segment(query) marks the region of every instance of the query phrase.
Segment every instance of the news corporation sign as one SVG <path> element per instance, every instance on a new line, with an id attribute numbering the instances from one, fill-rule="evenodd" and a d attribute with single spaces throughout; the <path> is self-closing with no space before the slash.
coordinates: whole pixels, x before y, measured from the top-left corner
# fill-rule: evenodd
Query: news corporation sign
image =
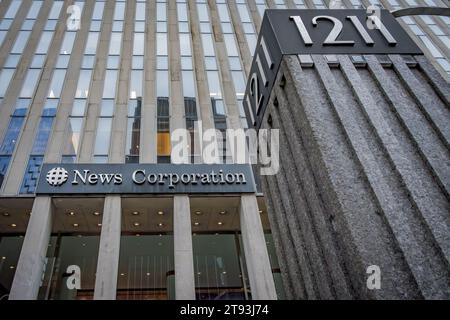
<path id="1" fill-rule="evenodd" d="M 41 171 L 36 190 L 36 194 L 124 194 L 200 194 L 211 193 L 215 194 L 230 193 L 255 193 L 255 187 L 254 180 L 251 167 L 247 164 L 124 164 L 44 164 Z"/>

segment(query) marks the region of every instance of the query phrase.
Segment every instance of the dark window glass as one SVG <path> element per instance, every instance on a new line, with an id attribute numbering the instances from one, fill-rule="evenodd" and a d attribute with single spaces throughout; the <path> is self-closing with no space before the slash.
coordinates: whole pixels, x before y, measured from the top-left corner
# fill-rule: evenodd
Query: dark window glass
<path id="1" fill-rule="evenodd" d="M 24 121 L 24 117 L 12 117 L 0 150 L 1 155 L 2 154 L 12 154 L 13 152 Z"/>
<path id="2" fill-rule="evenodd" d="M 128 118 L 127 129 L 126 153 L 128 155 L 139 155 L 140 139 L 140 127 L 141 123 L 140 118 L 136 117 L 138 118 Z"/>
<path id="3" fill-rule="evenodd" d="M 220 116 L 225 116 L 225 111 L 224 104 L 222 100 L 211 99 L 212 104 L 213 108 L 213 112 L 215 117 Z"/>
<path id="4" fill-rule="evenodd" d="M 9 164 L 11 157 L 9 156 L 0 156 L 0 187 L 1 187 L 8 169 Z"/>
<path id="5" fill-rule="evenodd" d="M 157 162 L 160 163 L 171 163 L 171 161 L 170 156 L 158 156 L 157 158 Z"/>
<path id="6" fill-rule="evenodd" d="M 92 300 L 93 296 L 100 238 L 99 235 L 56 235 L 51 237 L 50 245 L 47 250 L 47 265 L 45 277 L 39 293 L 39 299 L 52 300 Z M 67 284 L 68 278 L 70 274 L 67 273 L 69 266 L 79 266 L 81 273 L 80 281 L 81 283 L 81 289 L 68 289 Z M 59 225 L 67 227 L 61 221 Z"/>
<path id="7" fill-rule="evenodd" d="M 166 300 L 175 298 L 174 285 L 173 235 L 150 235 L 144 234 L 137 237 L 134 235 L 122 235 L 120 243 L 119 273 L 117 285 L 118 290 L 117 295 L 117 300 Z"/>
<path id="8" fill-rule="evenodd" d="M 196 98 L 186 97 L 184 98 L 185 106 L 185 113 L 186 117 L 197 117 L 196 104 Z"/>
<path id="9" fill-rule="evenodd" d="M 0 296 L 3 300 L 2 302 L 7 300 L 10 292 L 21 250 L 24 238 L 23 235 L 16 235 L 12 236 L 8 235 L 2 235 L 0 239 Z"/>
<path id="10" fill-rule="evenodd" d="M 128 110 L 128 116 L 131 117 L 140 117 L 141 115 L 141 107 L 142 101 L 141 99 L 137 99 L 135 100 L 131 100 L 129 101 Z"/>
<path id="11" fill-rule="evenodd" d="M 125 163 L 139 163 L 139 156 L 137 156 L 127 155 L 125 158 Z"/>
<path id="12" fill-rule="evenodd" d="M 245 295 L 237 244 L 234 234 L 217 234 L 213 235 L 203 234 L 198 234 L 192 237 L 194 261 L 196 296 L 197 300 L 232 300 L 236 299 L 245 300 Z"/>
<path id="13" fill-rule="evenodd" d="M 158 117 L 169 117 L 169 99 L 167 98 L 161 98 L 161 97 L 157 99 L 157 112 Z"/>
<path id="14" fill-rule="evenodd" d="M 35 190 L 40 173 L 41 168 L 43 161 L 43 156 L 30 156 L 29 160 L 23 181 L 20 191 L 21 194 L 31 194 L 35 192 Z"/>
<path id="15" fill-rule="evenodd" d="M 32 151 L 33 154 L 44 154 L 46 149 L 48 140 L 50 135 L 54 117 L 42 117 L 39 126 L 37 134 L 34 143 Z"/>

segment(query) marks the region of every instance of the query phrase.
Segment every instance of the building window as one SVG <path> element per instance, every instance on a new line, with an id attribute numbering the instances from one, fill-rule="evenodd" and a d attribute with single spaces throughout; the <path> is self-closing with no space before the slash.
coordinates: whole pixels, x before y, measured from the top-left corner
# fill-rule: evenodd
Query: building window
<path id="1" fill-rule="evenodd" d="M 142 98 L 138 98 L 129 101 L 128 115 L 127 124 L 127 130 L 126 153 L 126 163 L 139 163 L 140 143 L 140 136 L 141 118 Z"/>
<path id="2" fill-rule="evenodd" d="M 81 199 L 69 198 L 60 198 L 58 202 L 54 204 L 54 218 L 51 236 L 46 255 L 46 266 L 38 296 L 38 300 L 93 300 L 94 291 L 102 220 L 103 199 L 97 198 Z M 67 284 L 73 274 L 80 273 L 80 288 L 69 288 Z M 73 204 L 82 202 L 83 206 L 73 206 Z"/>
<path id="3" fill-rule="evenodd" d="M 0 187 L 1 187 L 6 175 L 9 165 L 10 159 L 11 161 L 11 156 L 0 156 Z"/>
<path id="4" fill-rule="evenodd" d="M 43 163 L 43 156 L 30 156 L 22 184 L 20 191 L 21 194 L 30 194 L 34 193 L 40 173 L 40 170 Z"/>
<path id="5" fill-rule="evenodd" d="M 160 163 L 170 163 L 171 146 L 170 137 L 170 116 L 169 93 L 169 87 L 168 54 L 167 23 L 167 3 L 164 1 L 157 1 L 157 24 L 156 43 L 157 65 L 156 77 L 157 113 L 157 161 Z"/>
<path id="6" fill-rule="evenodd" d="M 246 300 L 246 295 L 244 288 L 242 273 L 239 261 L 238 249 L 236 246 L 236 236 L 232 233 L 215 232 L 211 234 L 201 234 L 197 233 L 192 236 L 194 260 L 195 288 L 197 300 Z"/>
<path id="7" fill-rule="evenodd" d="M 15 234 L 10 235 L 6 234 L 1 234 L 0 237 L 0 295 L 1 300 L 6 300 L 7 296 L 10 292 L 21 250 L 23 243 L 24 238 L 23 234 L 19 235 Z M 5 226 L 7 221 L 1 221 L 5 222 Z"/>
<path id="8" fill-rule="evenodd" d="M 95 145 L 94 149 L 95 155 L 107 155 L 109 151 L 110 143 L 111 130 L 112 122 L 112 118 L 100 118 L 98 122 L 97 133 L 95 141 Z"/>

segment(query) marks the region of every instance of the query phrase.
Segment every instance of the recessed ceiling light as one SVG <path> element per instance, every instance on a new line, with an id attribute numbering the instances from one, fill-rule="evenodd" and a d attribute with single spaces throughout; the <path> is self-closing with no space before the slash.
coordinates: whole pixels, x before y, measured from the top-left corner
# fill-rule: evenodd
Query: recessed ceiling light
<path id="1" fill-rule="evenodd" d="M 74 216 L 75 214 L 75 212 L 71 211 L 68 213 L 70 216 Z"/>
<path id="2" fill-rule="evenodd" d="M 158 211 L 158 215 L 163 215 L 165 213 L 162 211 Z"/>
<path id="3" fill-rule="evenodd" d="M 93 213 L 93 215 L 98 216 L 100 215 L 100 213 L 96 211 L 96 212 Z"/>
<path id="4" fill-rule="evenodd" d="M 228 272 L 224 271 L 223 270 L 222 274 L 226 274 Z"/>
<path id="5" fill-rule="evenodd" d="M 160 227 L 163 227 L 165 225 L 162 223 L 158 223 L 159 228 Z"/>
<path id="6" fill-rule="evenodd" d="M 139 215 L 139 212 L 138 211 L 134 211 L 133 210 L 132 215 Z"/>
<path id="7" fill-rule="evenodd" d="M 198 222 L 194 222 L 195 227 L 196 226 L 199 226 L 201 224 Z"/>
<path id="8" fill-rule="evenodd" d="M 17 227 L 17 226 L 14 222 L 13 224 L 12 222 L 11 227 Z"/>
<path id="9" fill-rule="evenodd" d="M 138 222 L 134 222 L 133 225 L 136 226 L 140 226 L 140 223 Z"/>
<path id="10" fill-rule="evenodd" d="M 5 260 L 6 258 L 6 256 L 2 256 L 2 260 Z"/>
<path id="11" fill-rule="evenodd" d="M 121 276 L 125 276 L 125 274 L 124 273 L 120 273 Z"/>
<path id="12" fill-rule="evenodd" d="M 145 274 L 148 276 L 150 276 L 150 273 L 148 272 Z"/>
<path id="13" fill-rule="evenodd" d="M 228 212 L 225 211 L 220 211 L 220 215 L 224 215 Z"/>
<path id="14" fill-rule="evenodd" d="M 80 225 L 78 223 L 74 223 L 73 226 L 74 227 L 78 227 Z"/>
<path id="15" fill-rule="evenodd" d="M 98 223 L 97 226 L 100 227 L 102 226 L 102 223 Z"/>
<path id="16" fill-rule="evenodd" d="M 223 225 L 223 222 L 220 221 L 216 224 L 220 225 Z"/>
<path id="17" fill-rule="evenodd" d="M 8 268 L 13 269 L 16 267 L 12 265 Z"/>
<path id="18" fill-rule="evenodd" d="M 6 217 L 10 216 L 10 214 L 6 212 L 5 211 L 2 215 Z"/>
<path id="19" fill-rule="evenodd" d="M 196 215 L 201 215 L 202 213 L 202 212 L 198 210 L 196 211 L 195 212 Z"/>

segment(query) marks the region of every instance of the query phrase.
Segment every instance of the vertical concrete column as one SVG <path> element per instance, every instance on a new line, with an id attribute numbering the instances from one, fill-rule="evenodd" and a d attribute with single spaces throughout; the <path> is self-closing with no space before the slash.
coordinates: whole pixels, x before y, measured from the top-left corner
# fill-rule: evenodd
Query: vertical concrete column
<path id="1" fill-rule="evenodd" d="M 28 163 L 29 157 L 35 140 L 41 117 L 43 108 L 46 100 L 51 79 L 54 71 L 53 69 L 59 54 L 59 49 L 57 50 L 49 50 L 47 56 L 45 65 L 41 71 L 40 77 L 34 92 L 34 96 L 30 105 L 22 131 L 16 144 L 16 149 L 11 159 L 11 164 L 8 173 L 3 183 L 3 194 L 14 196 L 19 192 Z M 34 53 L 39 43 L 41 32 L 45 24 L 47 14 L 41 11 L 35 24 L 31 35 L 25 48 L 20 64 L 26 66 L 32 61 Z M 50 48 L 60 48 L 64 35 L 65 23 L 59 23 L 56 29 Z M 8 101 L 11 114 L 16 100 L 22 87 L 23 83 L 12 82 L 9 87 L 14 88 L 16 95 L 12 101 Z M 63 8 L 61 10 L 60 15 L 61 19 L 67 10 L 68 2 L 64 2 Z M 27 69 L 23 68 L 24 77 L 26 77 Z M 1 127 L 3 119 L 10 117 L 1 117 L 0 122 Z M 43 5 L 44 10 L 51 10 L 47 6 Z M 2 108 L 2 114 L 6 114 L 6 110 Z"/>
<path id="2" fill-rule="evenodd" d="M 197 11 L 197 5 L 195 0 L 188 0 L 189 10 L 189 18 L 191 30 L 192 42 L 192 51 L 194 63 L 194 70 L 197 83 L 198 109 L 198 116 L 202 123 L 203 130 L 214 128 L 214 121 L 211 108 L 211 99 L 209 92 L 205 68 L 201 37 L 199 19 Z"/>
<path id="3" fill-rule="evenodd" d="M 195 300 L 195 288 L 194 273 L 193 256 L 192 241 L 191 222 L 189 197 L 186 195 L 174 195 L 174 215 L 173 219 L 174 241 L 175 280 L 175 295 L 177 300 Z"/>
<path id="4" fill-rule="evenodd" d="M 156 108 L 156 81 L 155 77 L 156 61 L 156 1 L 152 1 L 147 3 L 146 8 L 147 11 L 145 52 L 144 67 L 143 99 L 143 103 L 141 111 L 140 163 L 157 163 L 157 132 L 156 119 L 157 115 Z"/>
<path id="5" fill-rule="evenodd" d="M 94 296 L 94 300 L 115 300 L 116 294 L 118 270 L 120 247 L 121 225 L 121 200 L 120 196 L 108 196 L 105 198 L 99 249 Z"/>
<path id="6" fill-rule="evenodd" d="M 273 300 L 277 299 L 275 287 L 271 270 L 270 262 L 263 231 L 262 224 L 260 219 L 257 201 L 255 195 L 242 195 L 240 202 L 240 220 L 244 251 L 251 291 L 253 300 Z"/>
<path id="7" fill-rule="evenodd" d="M 29 221 L 24 240 L 9 298 L 11 300 L 33 300 L 37 298 L 42 277 L 44 270 L 47 249 L 51 232 L 52 222 L 52 202 L 51 197 L 46 196 L 44 197 L 36 197 L 33 204 L 32 213 Z"/>

